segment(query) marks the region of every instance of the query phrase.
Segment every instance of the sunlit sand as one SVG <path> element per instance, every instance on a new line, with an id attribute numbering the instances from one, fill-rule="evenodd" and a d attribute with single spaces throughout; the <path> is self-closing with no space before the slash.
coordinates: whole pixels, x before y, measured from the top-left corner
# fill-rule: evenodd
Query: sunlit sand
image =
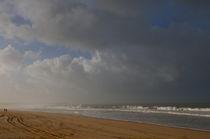
<path id="1" fill-rule="evenodd" d="M 58 114 L 35 112 L 11 111 L 6 112 L 0 111 L 0 138 L 53 138 L 59 138 L 90 139 L 137 139 L 163 139 L 174 139 L 178 138 L 185 139 L 205 139 L 210 138 L 210 132 L 201 131 L 161 126 L 149 124 L 144 124 L 140 123 L 119 121 L 111 120 L 100 119 L 87 117 L 75 116 L 62 114 Z"/>

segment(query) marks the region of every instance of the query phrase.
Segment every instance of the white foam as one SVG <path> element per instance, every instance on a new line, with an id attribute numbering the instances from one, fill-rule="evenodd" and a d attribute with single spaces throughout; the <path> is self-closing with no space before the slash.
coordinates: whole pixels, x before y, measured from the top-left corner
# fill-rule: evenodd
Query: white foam
<path id="1" fill-rule="evenodd" d="M 68 110 L 75 110 L 75 111 L 79 110 L 96 111 L 94 110 L 103 111 L 124 111 L 135 112 L 152 113 L 161 113 L 165 114 L 182 115 L 189 116 L 206 117 L 210 117 L 210 108 L 196 108 L 184 107 L 166 106 L 157 106 L 147 107 L 139 105 L 133 105 L 115 106 L 105 107 L 97 107 L 97 108 L 89 106 L 75 105 L 62 105 L 58 106 L 48 106 L 44 107 L 47 109 L 62 110 L 70 111 Z M 30 108 L 32 107 L 27 107 Z"/>

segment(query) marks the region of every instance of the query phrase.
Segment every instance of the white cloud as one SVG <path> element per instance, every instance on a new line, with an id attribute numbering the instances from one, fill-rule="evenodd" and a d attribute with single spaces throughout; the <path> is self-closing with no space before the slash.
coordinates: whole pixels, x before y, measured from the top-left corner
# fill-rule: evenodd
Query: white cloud
<path id="1" fill-rule="evenodd" d="M 0 51 L 0 82 L 2 82 L 1 90 L 5 90 L 2 92 L 8 92 L 8 96 L 14 94 L 14 96 L 23 96 L 29 100 L 33 97 L 34 101 L 41 96 L 47 96 L 50 98 L 43 98 L 43 100 L 50 101 L 71 101 L 72 103 L 83 102 L 91 102 L 98 103 L 102 101 L 97 99 L 103 96 L 103 101 L 106 102 L 113 101 L 118 98 L 126 98 L 132 93 L 136 93 L 146 88 L 157 81 L 161 80 L 170 81 L 174 81 L 174 75 L 176 76 L 170 68 L 161 68 L 157 70 L 152 70 L 150 66 L 138 67 L 140 66 L 134 67 L 135 64 L 129 62 L 129 55 L 125 55 L 121 53 L 116 54 L 109 51 L 101 53 L 102 52 L 96 51 L 91 58 L 77 57 L 72 58 L 70 55 L 64 55 L 50 59 L 47 58 L 43 60 L 39 60 L 40 52 L 27 51 L 23 53 L 20 52 L 10 45 Z M 28 59 L 34 60 L 32 63 L 23 63 Z M 109 100 L 111 95 L 113 100 Z M 130 63 L 133 66 L 129 66 Z M 125 94 L 122 97 L 121 94 Z M 129 93 L 127 93 L 129 89 Z M 8 75 L 10 76 L 3 76 Z"/>
<path id="2" fill-rule="evenodd" d="M 20 38 L 26 41 L 31 41 L 35 39 L 34 35 L 33 34 L 32 29 L 29 25 L 25 24 L 18 26 L 14 23 L 12 22 L 12 18 L 16 15 L 12 14 L 4 13 L 0 13 L 0 36 L 1 36 L 6 39 L 12 40 L 16 40 L 14 39 Z"/>
<path id="3" fill-rule="evenodd" d="M 1 17 L 5 20 L 0 20 L 0 27 L 2 32 L 0 35 L 7 39 L 14 39 L 19 38 L 25 41 L 33 41 L 37 40 L 45 43 L 50 45 L 54 45 L 59 44 L 65 45 L 80 44 L 76 39 L 86 32 L 83 31 L 88 31 L 89 27 L 93 26 L 94 20 L 94 15 L 92 14 L 78 1 L 77 2 L 66 0 L 61 3 L 60 1 L 42 0 L 44 1 L 34 0 L 36 1 L 21 0 L 15 1 L 11 0 L 7 2 L 7 6 L 9 9 L 9 5 L 13 8 L 13 12 L 3 11 L 0 17 L 6 14 L 12 15 L 7 17 Z M 18 26 L 12 20 L 15 16 L 19 16 L 25 19 L 30 21 L 32 25 L 24 24 Z"/>
<path id="4" fill-rule="evenodd" d="M 49 79 L 57 80 L 56 79 L 64 78 L 68 77 L 70 72 L 71 72 L 71 65 L 70 67 L 71 61 L 72 61 L 70 56 L 68 55 L 64 55 L 53 59 L 45 59 L 42 61 L 36 61 L 32 64 L 27 66 L 26 69 L 27 73 L 33 77 L 37 78 L 46 79 L 46 80 Z"/>
<path id="5" fill-rule="evenodd" d="M 112 54 L 106 54 L 96 51 L 96 53 L 89 59 L 85 58 L 81 56 L 81 57 L 72 58 L 71 56 L 67 55 L 65 55 L 51 59 L 45 59 L 42 61 L 36 61 L 32 64 L 27 66 L 26 69 L 29 74 L 34 77 L 46 78 L 47 79 L 54 77 L 55 77 L 55 79 L 60 77 L 63 78 L 69 77 L 70 79 L 72 74 L 77 74 L 75 75 L 82 74 L 93 75 L 98 74 L 102 74 L 107 72 L 112 73 L 129 72 L 126 70 L 128 70 L 126 66 L 122 63 L 123 58 L 121 57 L 115 57 L 114 58 Z"/>
<path id="6" fill-rule="evenodd" d="M 0 51 L 0 74 L 7 74 L 11 72 L 15 72 L 19 71 L 23 64 L 23 57 L 19 51 L 15 50 L 15 48 L 10 45 L 7 46 L 7 47 L 1 50 Z"/>
<path id="7" fill-rule="evenodd" d="M 29 50 L 27 51 L 25 51 L 24 56 L 26 59 L 36 60 L 40 59 L 40 57 L 41 51 L 36 52 Z"/>

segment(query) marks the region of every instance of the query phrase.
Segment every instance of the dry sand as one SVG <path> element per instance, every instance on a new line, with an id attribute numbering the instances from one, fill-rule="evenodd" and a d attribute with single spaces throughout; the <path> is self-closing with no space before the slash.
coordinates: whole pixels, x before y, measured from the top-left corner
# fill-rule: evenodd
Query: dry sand
<path id="1" fill-rule="evenodd" d="M 61 114 L 56 114 L 36 112 L 8 111 L 10 112 L 0 112 L 0 139 L 9 138 L 51 138 L 49 139 L 58 138 L 86 139 L 178 139 L 210 139 L 210 132 L 192 130 L 179 128 L 167 127 L 149 124 L 144 124 L 140 123 L 119 121 L 112 120 L 108 120 L 86 117 Z"/>

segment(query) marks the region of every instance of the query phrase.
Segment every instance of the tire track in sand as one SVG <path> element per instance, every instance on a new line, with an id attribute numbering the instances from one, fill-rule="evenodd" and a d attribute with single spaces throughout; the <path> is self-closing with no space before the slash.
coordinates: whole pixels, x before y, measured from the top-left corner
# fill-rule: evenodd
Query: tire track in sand
<path id="1" fill-rule="evenodd" d="M 6 121 L 11 125 L 17 128 L 31 133 L 36 135 L 44 137 L 45 136 L 49 136 L 51 137 L 58 138 L 71 137 L 75 135 L 73 134 L 69 135 L 63 134 L 57 135 L 46 130 L 41 130 L 41 129 L 30 126 L 25 123 L 24 122 L 22 117 L 20 116 L 21 117 L 14 116 L 16 115 L 6 114 L 7 115 L 2 114 L 1 116 L 0 114 L 0 118 L 7 117 Z"/>

